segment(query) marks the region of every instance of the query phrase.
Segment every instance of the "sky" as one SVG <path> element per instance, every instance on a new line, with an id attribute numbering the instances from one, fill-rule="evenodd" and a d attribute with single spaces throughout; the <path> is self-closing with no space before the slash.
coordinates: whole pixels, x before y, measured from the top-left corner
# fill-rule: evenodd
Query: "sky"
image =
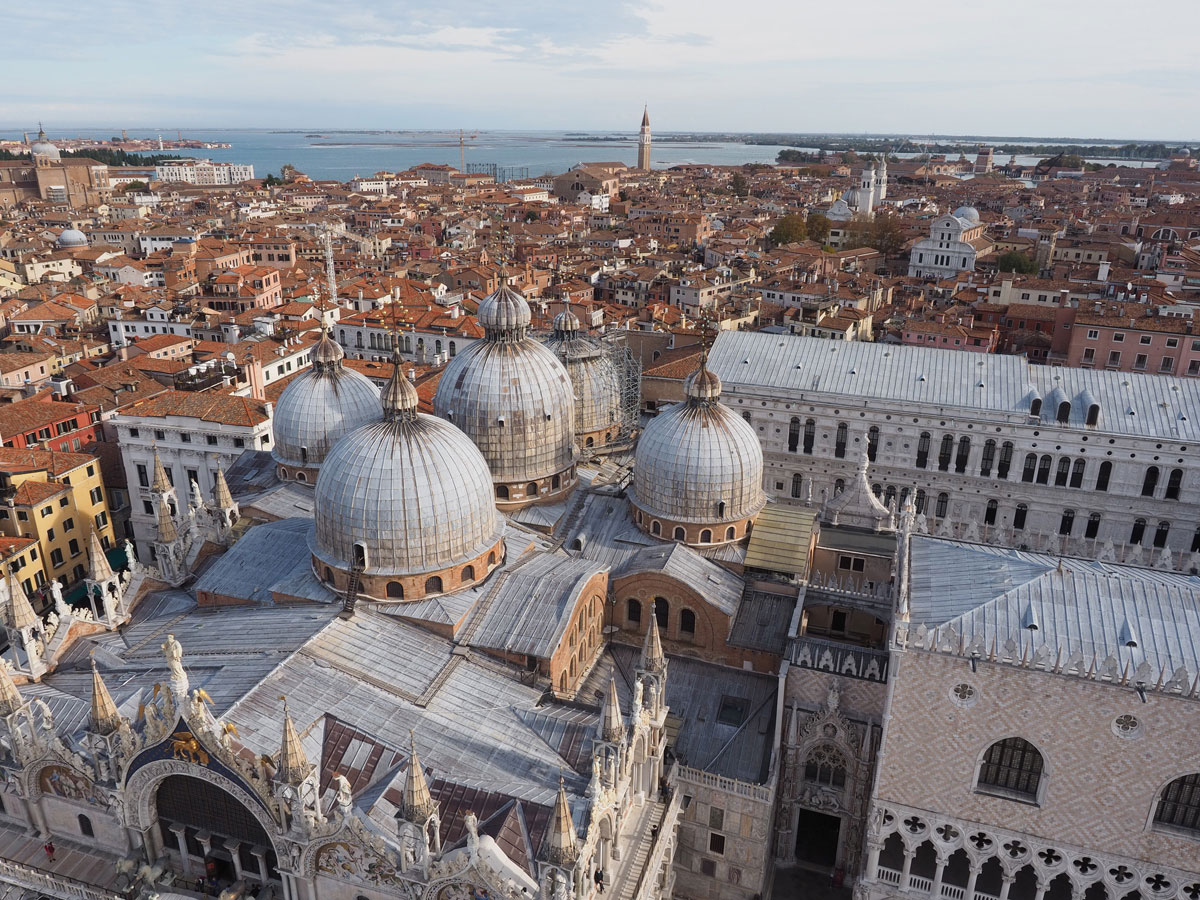
<path id="1" fill-rule="evenodd" d="M 902 0 L 671 0 L 563 2 L 559 0 L 439 0 L 433 2 L 226 0 L 94 0 L 84 13 L 70 3 L 22 3 L 6 11 L 0 128 L 27 130 L 41 120 L 53 135 L 71 127 L 222 128 L 493 129 L 634 130 L 647 103 L 656 130 L 1010 135 L 1200 140 L 1200 1 L 1190 0 L 1006 0 L 988 5 L 973 2 L 907 3 Z"/>

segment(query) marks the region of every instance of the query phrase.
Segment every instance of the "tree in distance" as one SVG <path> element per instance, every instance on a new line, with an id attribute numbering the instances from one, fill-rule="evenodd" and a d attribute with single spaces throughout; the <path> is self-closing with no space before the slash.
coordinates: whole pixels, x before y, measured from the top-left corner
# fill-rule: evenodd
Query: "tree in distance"
<path id="1" fill-rule="evenodd" d="M 1027 255 L 1018 251 L 1013 250 L 1002 254 L 997 260 L 997 266 L 1000 272 L 1012 272 L 1020 274 L 1033 274 L 1036 270 L 1036 262 Z"/>
<path id="2" fill-rule="evenodd" d="M 807 228 L 804 218 L 799 215 L 793 214 L 785 216 L 778 221 L 770 233 L 769 238 L 772 245 L 776 246 L 803 241 L 807 238 Z"/>
<path id="3" fill-rule="evenodd" d="M 746 196 L 749 191 L 749 182 L 743 174 L 739 173 L 734 173 L 730 181 L 730 190 L 733 195 L 740 198 Z"/>
<path id="4" fill-rule="evenodd" d="M 807 218 L 807 233 L 809 238 L 818 243 L 824 244 L 829 236 L 830 228 L 830 221 L 824 214 L 817 212 L 810 212 Z"/>

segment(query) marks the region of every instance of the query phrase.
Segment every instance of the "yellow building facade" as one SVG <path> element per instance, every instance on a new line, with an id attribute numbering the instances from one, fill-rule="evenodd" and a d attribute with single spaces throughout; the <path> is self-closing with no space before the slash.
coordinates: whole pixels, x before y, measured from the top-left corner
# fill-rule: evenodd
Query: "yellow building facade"
<path id="1" fill-rule="evenodd" d="M 26 538 L 33 542 L 21 549 L 18 576 L 29 593 L 56 579 L 65 590 L 80 583 L 88 574 L 87 550 L 90 532 L 94 529 L 105 551 L 112 546 L 114 535 L 99 459 L 88 454 L 0 448 L 0 534 L 7 538 Z M 18 560 L 7 560 L 11 568 Z"/>

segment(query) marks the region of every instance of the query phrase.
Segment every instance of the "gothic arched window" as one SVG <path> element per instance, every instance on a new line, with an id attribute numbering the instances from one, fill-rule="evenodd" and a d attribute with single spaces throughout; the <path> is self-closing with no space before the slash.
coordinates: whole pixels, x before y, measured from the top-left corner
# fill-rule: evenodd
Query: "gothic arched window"
<path id="1" fill-rule="evenodd" d="M 1200 773 L 1193 773 L 1176 779 L 1168 784 L 1160 796 L 1154 815 L 1154 824 L 1196 832 L 1200 832 Z"/>
<path id="2" fill-rule="evenodd" d="M 839 750 L 829 745 L 821 745 L 812 750 L 805 761 L 803 778 L 805 782 L 835 788 L 844 788 L 848 766 L 845 758 Z"/>
<path id="3" fill-rule="evenodd" d="M 1027 800 L 1036 800 L 1043 772 L 1044 762 L 1042 755 L 1033 745 L 1018 737 L 1011 737 L 995 743 L 985 753 L 980 768 L 976 788 L 982 791 Z"/>

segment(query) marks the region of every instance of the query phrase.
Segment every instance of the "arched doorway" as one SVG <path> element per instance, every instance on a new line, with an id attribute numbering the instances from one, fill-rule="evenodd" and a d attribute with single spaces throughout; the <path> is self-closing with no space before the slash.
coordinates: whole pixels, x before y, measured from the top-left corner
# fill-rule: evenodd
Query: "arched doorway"
<path id="1" fill-rule="evenodd" d="M 154 805 L 163 846 L 170 858 L 179 860 L 181 869 L 187 877 L 215 877 L 222 887 L 242 878 L 249 880 L 279 880 L 276 856 L 267 832 L 251 810 L 239 800 L 219 786 L 189 775 L 173 774 L 167 776 L 155 790 Z"/>

